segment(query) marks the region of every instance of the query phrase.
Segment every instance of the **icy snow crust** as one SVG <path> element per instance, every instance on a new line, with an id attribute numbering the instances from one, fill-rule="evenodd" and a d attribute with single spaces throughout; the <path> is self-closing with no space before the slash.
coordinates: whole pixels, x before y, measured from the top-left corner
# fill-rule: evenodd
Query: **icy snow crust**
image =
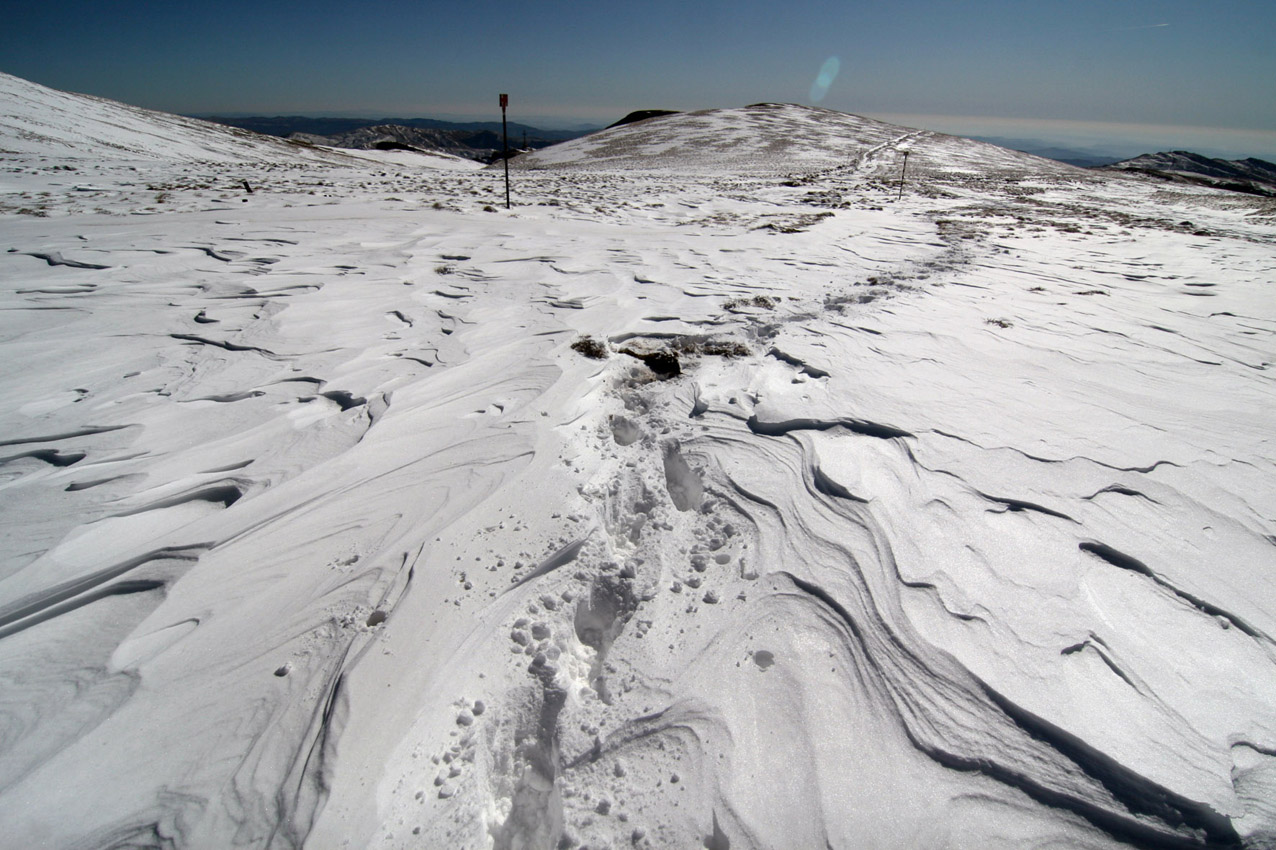
<path id="1" fill-rule="evenodd" d="M 99 103 L 20 84 L 48 139 L 2 159 L 0 445 L 0 822 L 14 847 L 146 847 L 1271 847 L 1276 839 L 1276 504 L 1272 441 L 1276 320 L 1273 204 L 1258 198 L 1088 174 L 975 143 L 788 105 L 665 117 L 647 139 L 614 131 L 537 154 L 537 169 L 515 168 L 515 210 L 505 213 L 500 171 L 439 170 L 411 159 L 278 159 L 279 146 L 229 148 L 219 163 L 185 155 L 209 136 L 182 137 L 171 118 L 129 109 L 107 149 L 82 147 Z M 681 374 L 662 380 L 637 355 L 676 351 Z M 917 176 L 895 201 L 903 145 Z M 588 334 L 607 356 L 593 360 L 571 346 Z M 704 149 L 721 131 L 731 150 Z"/>

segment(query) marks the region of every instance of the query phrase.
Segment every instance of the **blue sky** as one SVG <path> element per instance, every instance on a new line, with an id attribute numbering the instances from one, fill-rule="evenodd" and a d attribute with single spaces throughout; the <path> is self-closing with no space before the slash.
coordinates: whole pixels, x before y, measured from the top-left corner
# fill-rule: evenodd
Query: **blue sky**
<path id="1" fill-rule="evenodd" d="M 536 124 L 607 123 L 638 108 L 695 109 L 770 101 L 812 103 L 846 112 L 910 119 L 911 124 L 964 133 L 1011 135 L 993 128 L 998 120 L 1021 138 L 1074 130 L 1101 140 L 1154 124 L 1164 147 L 1176 147 L 1175 138 L 1205 139 L 1201 152 L 1276 157 L 1276 3 L 1185 0 L 949 0 L 896 0 L 890 3 L 757 0 L 605 3 L 552 0 L 533 2 L 383 0 L 365 5 L 325 0 L 237 0 L 169 2 L 46 0 L 8 9 L 0 40 L 0 70 L 52 86 L 180 113 L 335 114 L 498 118 L 497 93 L 511 93 L 511 118 Z"/>

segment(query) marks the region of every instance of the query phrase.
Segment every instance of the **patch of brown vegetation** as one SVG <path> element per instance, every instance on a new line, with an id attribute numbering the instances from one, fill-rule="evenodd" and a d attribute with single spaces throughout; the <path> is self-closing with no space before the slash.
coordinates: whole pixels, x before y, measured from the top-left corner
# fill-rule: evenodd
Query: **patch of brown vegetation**
<path id="1" fill-rule="evenodd" d="M 588 358 L 598 360 L 606 359 L 609 355 L 609 351 L 605 343 L 600 342 L 592 338 L 592 336 L 586 335 L 571 344 L 572 350 L 576 351 Z"/>

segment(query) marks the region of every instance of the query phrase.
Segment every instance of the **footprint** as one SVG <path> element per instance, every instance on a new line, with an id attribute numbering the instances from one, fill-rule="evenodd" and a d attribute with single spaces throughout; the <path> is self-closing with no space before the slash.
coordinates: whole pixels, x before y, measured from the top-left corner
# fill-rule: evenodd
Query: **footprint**
<path id="1" fill-rule="evenodd" d="M 631 581 L 615 576 L 601 576 L 594 582 L 588 595 L 579 600 L 576 608 L 573 623 L 576 635 L 581 643 L 594 649 L 596 654 L 589 676 L 591 685 L 605 704 L 611 704 L 611 697 L 603 674 L 606 659 L 611 647 L 638 606 L 638 599 L 634 592 Z"/>
<path id="2" fill-rule="evenodd" d="M 704 488 L 701 478 L 689 465 L 681 453 L 677 442 L 672 440 L 665 443 L 663 447 L 666 482 L 668 492 L 676 508 L 680 511 L 698 510 L 703 502 Z"/>
<path id="3" fill-rule="evenodd" d="M 643 435 L 638 425 L 626 417 L 617 415 L 611 417 L 610 424 L 613 437 L 617 445 L 628 446 L 640 440 Z"/>

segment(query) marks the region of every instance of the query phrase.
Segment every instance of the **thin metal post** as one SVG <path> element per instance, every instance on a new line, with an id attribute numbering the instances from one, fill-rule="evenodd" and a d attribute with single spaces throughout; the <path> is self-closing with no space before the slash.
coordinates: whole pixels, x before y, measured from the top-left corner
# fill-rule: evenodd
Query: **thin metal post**
<path id="1" fill-rule="evenodd" d="M 508 102 L 508 94 L 500 94 L 500 103 L 502 110 L 503 140 L 503 153 L 506 197 L 506 202 L 507 210 L 511 208 L 509 173 L 509 161 L 508 138 L 506 118 L 506 109 Z"/>
<path id="2" fill-rule="evenodd" d="M 901 199 L 904 186 L 904 182 L 907 162 L 909 151 L 906 150 L 902 152 L 904 157 L 901 171 L 901 175 L 900 179 L 899 192 L 897 196 L 897 201 Z"/>

